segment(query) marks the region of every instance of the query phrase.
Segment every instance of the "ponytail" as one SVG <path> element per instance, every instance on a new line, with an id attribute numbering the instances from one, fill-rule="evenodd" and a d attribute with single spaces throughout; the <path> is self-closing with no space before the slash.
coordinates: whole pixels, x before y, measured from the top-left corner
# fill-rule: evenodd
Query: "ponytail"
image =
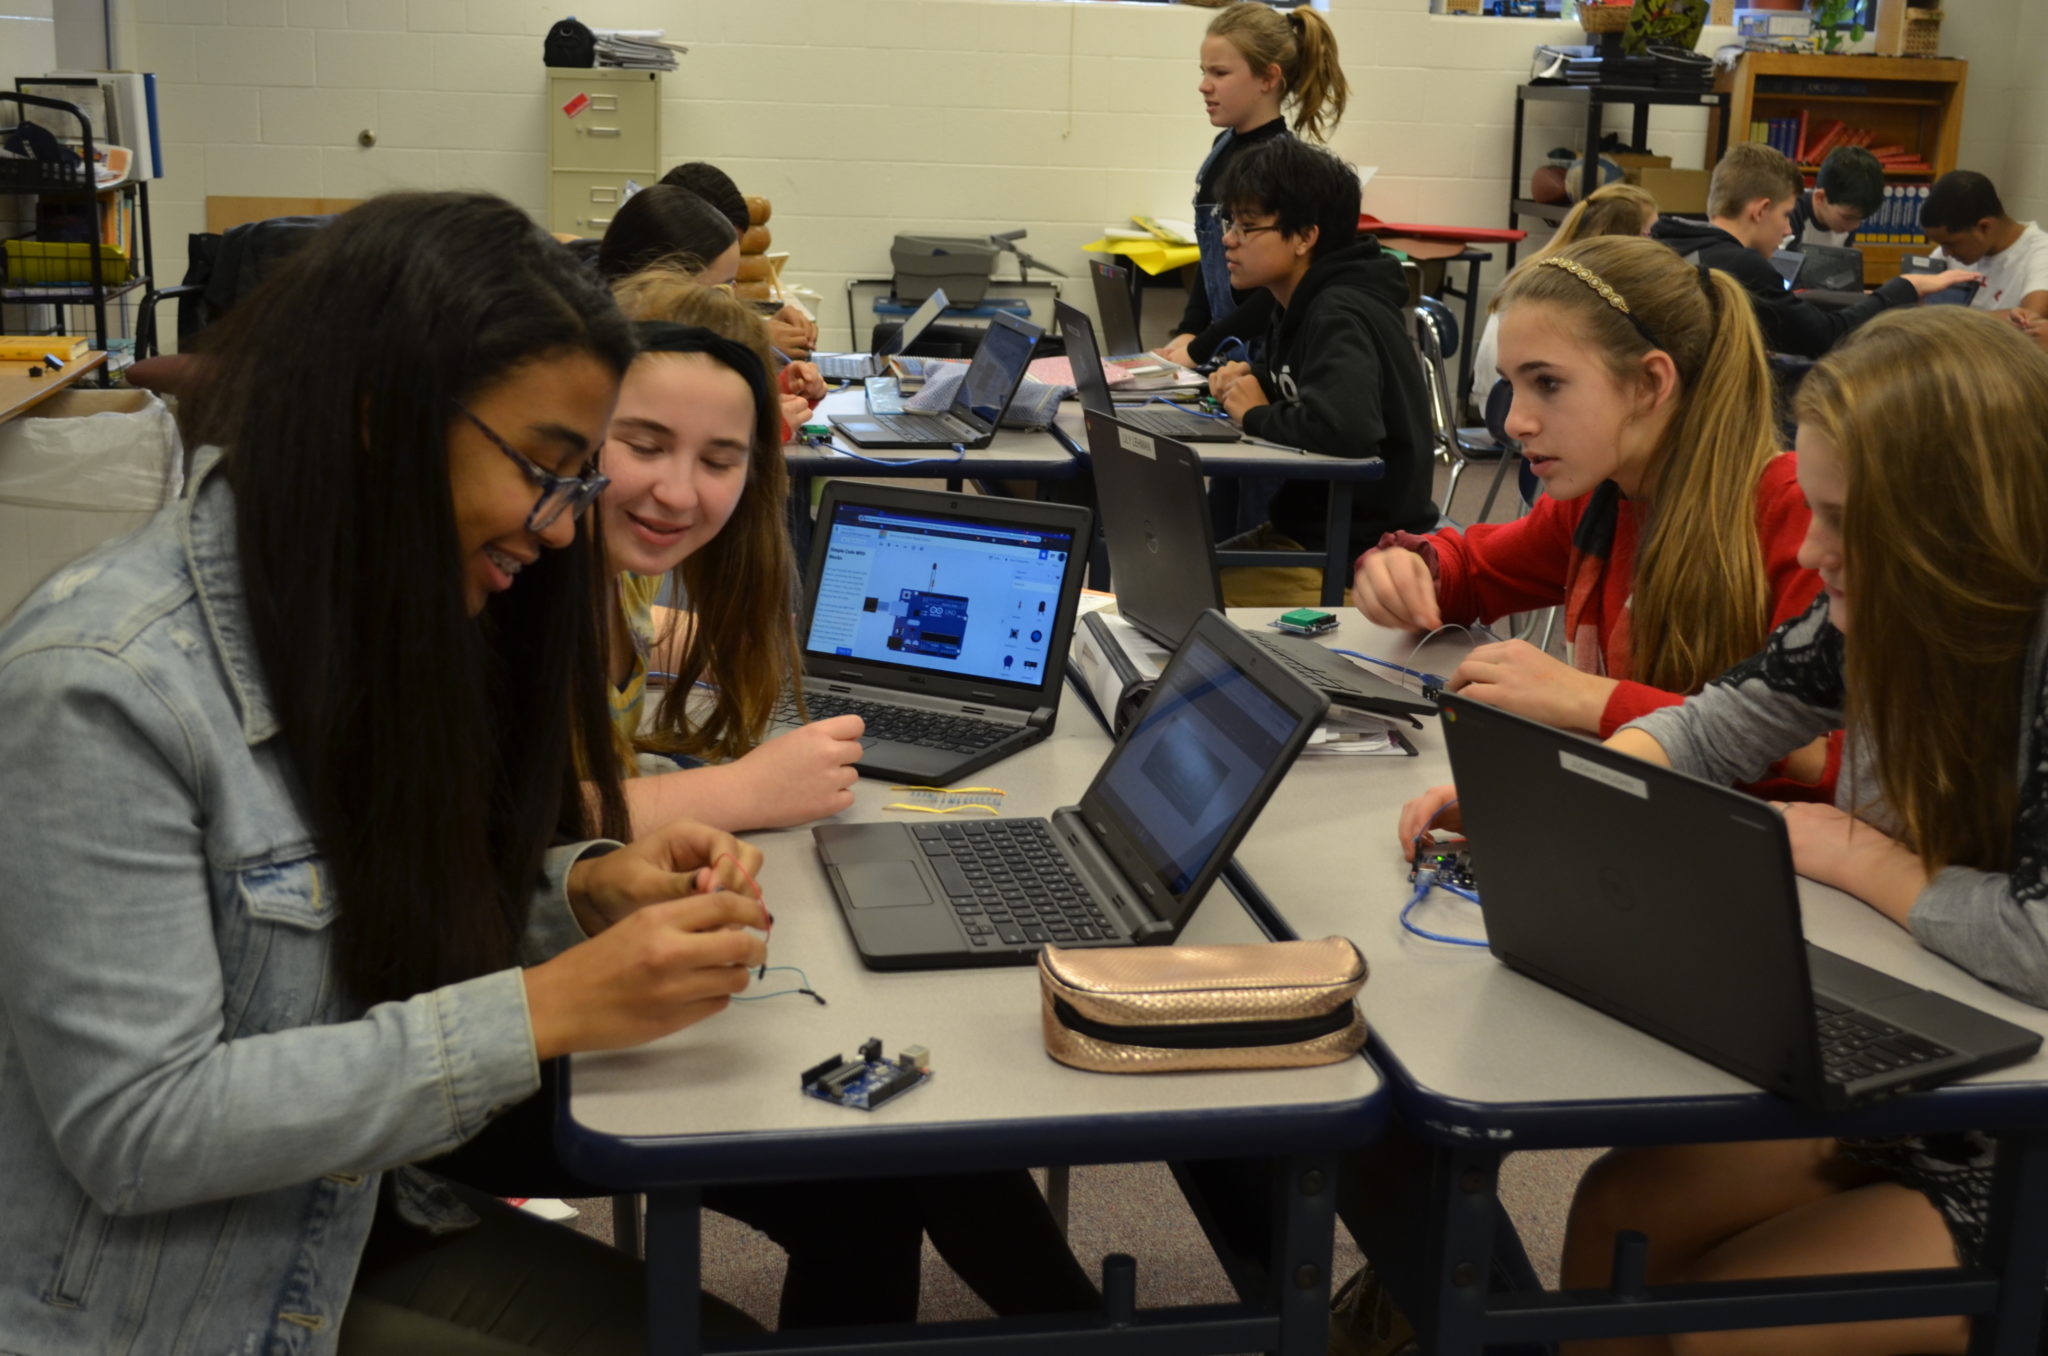
<path id="1" fill-rule="evenodd" d="M 1292 129 L 1298 134 L 1321 143 L 1337 125 L 1348 102 L 1349 86 L 1339 64 L 1335 34 L 1320 14 L 1305 6 L 1289 11 L 1284 18 L 1269 6 L 1252 0 L 1241 0 L 1224 8 L 1208 26 L 1207 35 L 1227 38 L 1256 73 L 1278 66 L 1284 85 L 1283 106 L 1293 105 Z"/>
<path id="2" fill-rule="evenodd" d="M 1349 98 L 1349 85 L 1339 64 L 1336 37 L 1324 17 L 1304 5 L 1289 12 L 1285 19 L 1294 32 L 1297 55 L 1294 72 L 1289 75 L 1288 88 L 1295 106 L 1293 128 L 1297 134 L 1322 143 L 1341 119 Z"/>

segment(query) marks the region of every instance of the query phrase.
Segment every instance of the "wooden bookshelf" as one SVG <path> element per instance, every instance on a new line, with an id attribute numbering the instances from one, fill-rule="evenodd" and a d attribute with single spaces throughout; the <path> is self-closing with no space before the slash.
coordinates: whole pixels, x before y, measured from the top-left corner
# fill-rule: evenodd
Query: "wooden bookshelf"
<path id="1" fill-rule="evenodd" d="M 1888 174 L 1888 182 L 1921 186 L 1956 168 L 1969 63 L 1953 59 L 1744 52 L 1733 71 L 1718 74 L 1717 89 L 1728 91 L 1731 140 L 1746 139 L 1751 122 L 1796 116 L 1804 110 L 1812 123 L 1835 120 L 1874 131 L 1878 144 L 1895 144 L 1917 153 L 1931 171 Z M 1874 286 L 1899 274 L 1903 255 L 1926 250 L 1926 245 L 1868 243 L 1856 241 L 1865 258 L 1865 284 Z M 1816 92 L 1796 86 L 1805 81 L 1836 82 L 1836 91 Z M 1818 165 L 1802 165 L 1810 184 Z M 1859 85 L 1860 93 L 1840 92 Z M 1772 89 L 1783 81 L 1788 88 Z"/>

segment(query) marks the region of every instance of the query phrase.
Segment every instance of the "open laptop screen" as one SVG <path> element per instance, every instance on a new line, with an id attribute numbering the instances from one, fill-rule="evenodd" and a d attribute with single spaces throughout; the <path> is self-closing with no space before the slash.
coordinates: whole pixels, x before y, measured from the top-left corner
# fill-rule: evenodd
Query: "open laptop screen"
<path id="1" fill-rule="evenodd" d="M 949 303 L 943 289 L 934 289 L 924 302 L 908 316 L 895 333 L 886 337 L 876 350 L 876 357 L 888 357 L 901 353 L 917 341 Z"/>
<path id="2" fill-rule="evenodd" d="M 1033 689 L 1043 684 L 1069 559 L 1076 546 L 1072 532 L 920 510 L 901 510 L 840 501 L 822 530 L 828 534 L 805 646 L 806 653 Z"/>
<path id="3" fill-rule="evenodd" d="M 970 419 L 982 428 L 993 427 L 1014 394 L 1036 348 L 1037 332 L 1020 327 L 1007 314 L 993 317 L 963 379 L 950 411 L 957 419 Z"/>
<path id="4" fill-rule="evenodd" d="M 1137 332 L 1128 283 L 1122 269 L 1116 264 L 1099 260 L 1090 260 L 1090 268 L 1097 313 L 1101 320 L 1101 340 L 1107 352 L 1121 357 L 1145 351 Z"/>
<path id="5" fill-rule="evenodd" d="M 1084 410 L 1107 415 L 1115 414 L 1113 399 L 1102 368 L 1100 355 L 1092 325 L 1084 314 L 1064 303 L 1055 303 L 1060 332 L 1064 341 L 1078 399 Z"/>
<path id="6" fill-rule="evenodd" d="M 1188 635 L 1133 728 L 1119 743 L 1082 802 L 1089 819 L 1108 818 L 1110 828 L 1136 848 L 1158 884 L 1175 897 L 1185 896 L 1251 805 L 1262 804 L 1261 785 L 1285 759 L 1285 750 L 1301 719 L 1295 711 L 1217 649 L 1198 627 Z"/>

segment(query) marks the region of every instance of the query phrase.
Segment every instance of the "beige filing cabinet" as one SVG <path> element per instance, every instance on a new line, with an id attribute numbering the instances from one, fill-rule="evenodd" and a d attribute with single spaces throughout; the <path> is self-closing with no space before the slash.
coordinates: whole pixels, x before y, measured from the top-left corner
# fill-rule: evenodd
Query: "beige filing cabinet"
<path id="1" fill-rule="evenodd" d="M 548 68 L 549 181 L 548 190 L 548 228 L 554 232 L 601 238 L 619 204 L 624 200 L 627 179 L 647 188 L 664 172 L 659 146 L 660 94 L 659 72 L 597 68 Z"/>

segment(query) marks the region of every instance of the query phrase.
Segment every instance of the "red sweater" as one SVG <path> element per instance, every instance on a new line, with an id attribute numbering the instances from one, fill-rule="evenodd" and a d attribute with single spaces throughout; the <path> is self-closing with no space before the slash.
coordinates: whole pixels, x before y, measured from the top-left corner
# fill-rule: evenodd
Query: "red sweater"
<path id="1" fill-rule="evenodd" d="M 1444 621 L 1494 620 L 1506 615 L 1566 604 L 1566 637 L 1575 667 L 1620 679 L 1603 713 L 1599 733 L 1603 739 L 1624 724 L 1659 708 L 1680 703 L 1686 696 L 1630 680 L 1627 665 L 1627 618 L 1638 537 L 1638 513 L 1625 497 L 1618 505 L 1612 549 L 1605 562 L 1574 549 L 1574 537 L 1592 495 L 1567 502 L 1541 497 L 1528 515 L 1509 523 L 1476 525 L 1463 532 L 1448 528 L 1429 536 L 1440 569 L 1439 605 Z M 1770 597 L 1770 628 L 1803 613 L 1820 590 L 1818 575 L 1797 565 L 1796 554 L 1811 517 L 1796 482 L 1796 455 L 1788 452 L 1767 463 L 1757 485 L 1757 528 Z"/>

